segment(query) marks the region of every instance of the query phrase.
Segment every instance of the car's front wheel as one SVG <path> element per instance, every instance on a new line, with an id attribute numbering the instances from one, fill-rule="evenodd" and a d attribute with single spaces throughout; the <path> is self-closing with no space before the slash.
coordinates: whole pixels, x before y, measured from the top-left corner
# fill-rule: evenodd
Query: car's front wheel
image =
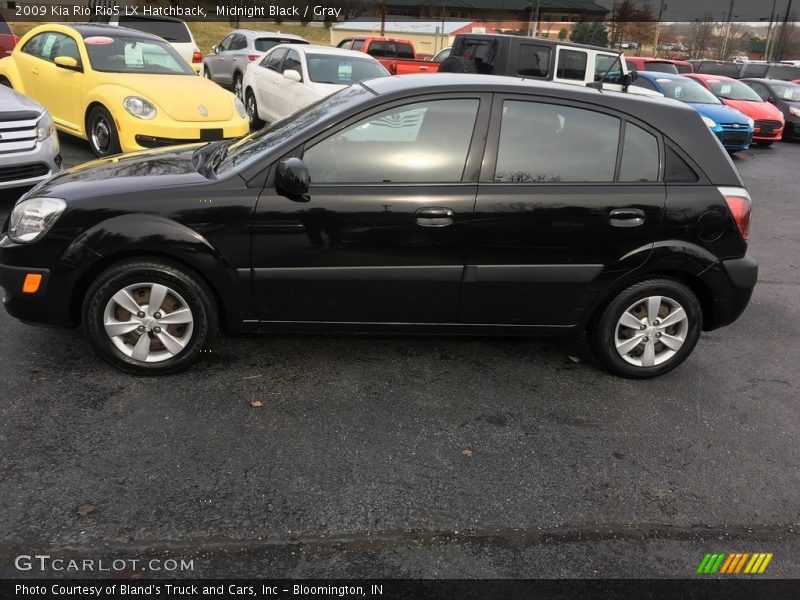
<path id="1" fill-rule="evenodd" d="M 245 106 L 246 112 L 250 125 L 251 129 L 259 129 L 264 126 L 264 122 L 259 115 L 257 102 L 254 93 L 251 89 L 248 89 L 246 93 Z"/>
<path id="2" fill-rule="evenodd" d="M 150 375 L 173 373 L 185 369 L 198 359 L 200 352 L 212 342 L 218 328 L 217 308 L 213 293 L 201 279 L 186 269 L 160 260 L 134 259 L 118 263 L 100 274 L 88 290 L 83 303 L 83 323 L 88 336 L 94 348 L 102 358 L 117 368 L 133 374 Z"/>
<path id="3" fill-rule="evenodd" d="M 90 112 L 87 119 L 87 132 L 91 148 L 95 155 L 102 158 L 110 155 L 119 154 L 121 150 L 119 137 L 114 120 L 108 110 L 101 106 L 95 106 Z"/>
<path id="4" fill-rule="evenodd" d="M 664 374 L 681 364 L 693 350 L 699 338 L 702 325 L 702 312 L 698 298 L 686 285 L 672 279 L 651 279 L 634 284 L 618 293 L 605 308 L 589 333 L 594 352 L 603 364 L 613 373 L 632 378 L 649 378 Z"/>

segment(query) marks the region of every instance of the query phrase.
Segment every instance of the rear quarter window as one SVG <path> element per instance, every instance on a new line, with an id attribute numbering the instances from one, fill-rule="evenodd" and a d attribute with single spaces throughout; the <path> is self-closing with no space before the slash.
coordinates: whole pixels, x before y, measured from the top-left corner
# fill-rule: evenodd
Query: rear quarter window
<path id="1" fill-rule="evenodd" d="M 517 74 L 524 77 L 547 78 L 549 74 L 551 49 L 549 47 L 530 44 L 520 44 L 518 56 Z"/>

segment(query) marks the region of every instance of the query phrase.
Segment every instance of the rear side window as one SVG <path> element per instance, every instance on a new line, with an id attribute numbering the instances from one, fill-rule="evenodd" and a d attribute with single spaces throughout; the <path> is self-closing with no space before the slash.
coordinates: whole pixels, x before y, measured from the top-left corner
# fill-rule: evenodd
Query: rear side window
<path id="1" fill-rule="evenodd" d="M 674 74 L 678 74 L 678 70 L 676 66 L 671 63 L 667 63 L 652 61 L 645 63 L 645 69 L 643 70 L 658 72 Z"/>
<path id="2" fill-rule="evenodd" d="M 525 101 L 508 100 L 504 102 L 498 153 L 494 178 L 496 182 L 517 183 L 613 182 L 615 173 L 617 148 L 619 142 L 620 122 L 618 118 L 585 109 Z"/>
<path id="3" fill-rule="evenodd" d="M 232 50 L 238 50 L 245 49 L 247 45 L 247 42 L 245 37 L 241 35 L 235 35 L 229 49 Z"/>
<path id="4" fill-rule="evenodd" d="M 699 177 L 689 165 L 671 148 L 667 145 L 666 149 L 665 166 L 665 181 L 668 183 L 695 183 L 699 181 Z"/>
<path id="5" fill-rule="evenodd" d="M 398 43 L 397 46 L 397 57 L 401 59 L 414 59 L 414 53 L 413 48 L 410 44 Z"/>
<path id="6" fill-rule="evenodd" d="M 563 79 L 567 79 L 584 80 L 586 75 L 587 57 L 587 53 L 573 50 L 561 50 L 558 54 L 557 77 Z"/>
<path id="7" fill-rule="evenodd" d="M 177 21 L 150 19 L 139 19 L 119 16 L 119 25 L 122 27 L 128 27 L 140 31 L 156 35 L 170 42 L 183 43 L 191 42 L 191 36 L 187 25 L 183 22 Z"/>
<path id="8" fill-rule="evenodd" d="M 623 151 L 619 177 L 620 182 L 654 182 L 658 180 L 659 155 L 658 144 L 656 137 L 639 127 L 631 123 L 627 123 L 625 129 Z"/>
<path id="9" fill-rule="evenodd" d="M 393 48 L 390 48 L 390 44 L 386 42 L 380 41 L 373 41 L 369 46 L 367 51 L 369 55 L 376 57 L 385 57 L 393 55 Z"/>
<path id="10" fill-rule="evenodd" d="M 518 57 L 517 74 L 523 77 L 547 78 L 549 74 L 550 55 L 551 51 L 549 47 L 530 44 L 520 44 Z"/>

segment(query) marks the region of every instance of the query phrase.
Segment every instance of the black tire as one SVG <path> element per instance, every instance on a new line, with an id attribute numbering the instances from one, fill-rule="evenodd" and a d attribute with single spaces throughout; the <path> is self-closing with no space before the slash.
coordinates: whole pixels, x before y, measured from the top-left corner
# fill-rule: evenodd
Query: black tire
<path id="1" fill-rule="evenodd" d="M 478 71 L 474 61 L 461 56 L 450 56 L 441 62 L 438 72 L 463 73 L 473 74 L 478 73 Z"/>
<path id="2" fill-rule="evenodd" d="M 101 158 L 121 153 L 120 142 L 114 119 L 106 108 L 101 106 L 95 106 L 89 113 L 87 120 L 87 135 L 91 149 L 97 157 Z"/>
<path id="3" fill-rule="evenodd" d="M 246 92 L 245 105 L 246 112 L 250 123 L 251 130 L 256 130 L 262 128 L 265 123 L 259 116 L 257 102 L 253 91 L 249 87 Z"/>
<path id="4" fill-rule="evenodd" d="M 0 79 L 0 85 L 13 89 L 12 85 L 8 79 L 4 77 L 3 77 L 1 78 Z"/>
<path id="5" fill-rule="evenodd" d="M 244 101 L 243 82 L 241 73 L 235 72 L 233 78 L 233 92 L 240 100 Z"/>
<path id="6" fill-rule="evenodd" d="M 772 145 L 774 142 L 770 140 L 771 141 L 755 141 L 755 144 L 759 146 L 767 147 Z"/>
<path id="7" fill-rule="evenodd" d="M 136 375 L 158 375 L 178 372 L 187 368 L 199 358 L 201 351 L 213 342 L 219 327 L 218 313 L 214 294 L 200 278 L 185 268 L 160 260 L 143 258 L 126 260 L 112 266 L 98 276 L 88 290 L 83 302 L 83 326 L 92 345 L 101 358 L 118 369 Z M 138 329 L 112 339 L 106 329 L 106 317 L 113 298 L 119 291 L 137 286 L 154 293 L 155 287 L 148 283 L 167 287 L 169 291 L 159 308 L 151 310 L 148 306 L 146 316 L 159 315 L 162 308 L 173 303 L 173 310 L 188 308 L 192 319 L 189 330 L 165 324 L 163 332 L 157 326 L 140 334 Z M 127 350 L 134 351 L 139 338 L 146 335 L 151 338 L 144 343 L 148 357 L 155 357 L 157 361 L 147 362 L 134 358 L 121 350 L 118 344 Z M 172 353 L 161 341 L 162 333 L 166 333 L 182 342 L 183 349 Z M 127 312 L 128 318 L 120 317 L 118 305 L 110 315 L 116 320 L 134 322 L 133 312 Z M 129 295 L 137 301 L 141 299 L 139 291 L 131 291 Z M 164 310 L 162 319 L 170 314 Z M 143 297 L 149 302 L 150 296 Z"/>
<path id="8" fill-rule="evenodd" d="M 609 303 L 595 321 L 588 335 L 593 351 L 602 364 L 612 373 L 629 378 L 644 379 L 659 376 L 679 366 L 691 353 L 698 341 L 702 326 L 702 310 L 697 296 L 686 285 L 671 279 L 651 279 L 636 283 L 619 292 Z M 675 330 L 669 328 L 662 333 L 650 332 L 652 321 L 645 312 L 644 320 L 648 322 L 645 331 L 633 333 L 633 329 L 622 326 L 619 321 L 629 309 L 648 297 L 662 296 L 662 301 L 656 319 L 665 319 L 671 312 L 668 301 L 676 303 L 685 313 L 687 323 L 680 325 L 683 344 L 670 356 L 670 349 L 659 339 L 663 336 L 677 334 Z M 651 335 L 656 357 L 663 356 L 663 362 L 649 366 L 633 364 L 628 360 L 644 362 L 644 343 L 633 348 L 625 359 L 617 349 L 616 342 L 618 331 L 623 338 L 644 336 L 641 340 L 649 340 Z"/>
<path id="9" fill-rule="evenodd" d="M 203 77 L 206 79 L 213 81 L 208 66 L 204 64 L 203 69 Z"/>

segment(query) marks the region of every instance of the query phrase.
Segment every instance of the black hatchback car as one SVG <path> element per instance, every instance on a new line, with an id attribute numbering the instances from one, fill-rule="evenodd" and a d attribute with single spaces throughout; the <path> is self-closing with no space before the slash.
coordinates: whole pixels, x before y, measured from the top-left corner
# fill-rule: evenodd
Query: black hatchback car
<path id="1" fill-rule="evenodd" d="M 0 279 L 6 311 L 25 322 L 62 326 L 82 325 L 98 353 L 116 367 L 137 374 L 173 373 L 195 361 L 221 325 L 233 331 L 317 331 L 551 335 L 588 333 L 596 355 L 614 373 L 637 378 L 657 376 L 679 365 L 693 350 L 701 332 L 732 323 L 745 309 L 756 281 L 757 264 L 746 254 L 751 202 L 733 163 L 695 110 L 681 103 L 578 87 L 489 76 L 445 74 L 378 79 L 355 85 L 239 141 L 177 147 L 97 161 L 71 169 L 30 191 L 17 203 L 0 239 Z"/>

